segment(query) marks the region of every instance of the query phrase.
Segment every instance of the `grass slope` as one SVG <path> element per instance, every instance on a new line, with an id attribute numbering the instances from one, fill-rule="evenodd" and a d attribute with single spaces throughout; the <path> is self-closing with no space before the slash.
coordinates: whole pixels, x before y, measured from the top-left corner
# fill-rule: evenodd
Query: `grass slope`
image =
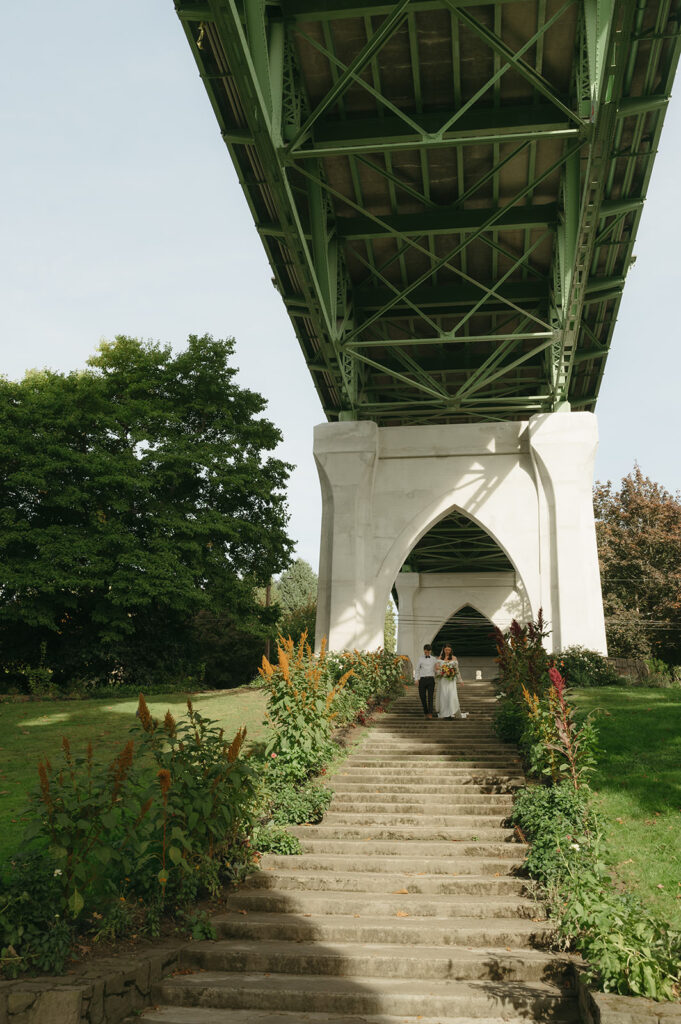
<path id="1" fill-rule="evenodd" d="M 681 930 L 681 689 L 651 689 L 622 687 L 573 691 L 573 698 L 581 713 L 601 708 L 597 719 L 600 743 L 598 766 L 591 783 L 608 824 L 607 840 L 618 876 L 639 893 L 646 903 L 662 917 Z"/>
<path id="2" fill-rule="evenodd" d="M 27 792 L 37 785 L 37 762 L 45 755 L 54 761 L 61 747 L 62 737 L 67 735 L 75 754 L 84 753 L 88 743 L 92 741 L 95 758 L 105 763 L 117 754 L 130 737 L 130 730 L 136 723 L 137 700 L 126 697 L 112 700 L 46 701 L 0 704 L 0 861 L 18 849 L 21 840 L 22 828 L 21 815 L 27 804 Z M 250 743 L 265 739 L 266 727 L 263 723 L 266 695 L 264 691 L 241 687 L 230 690 L 192 695 L 193 706 L 205 716 L 219 722 L 230 739 L 242 724 L 246 724 Z M 147 701 L 152 715 L 161 719 L 169 708 L 177 719 L 186 711 L 186 695 L 174 692 L 167 695 L 156 695 Z"/>

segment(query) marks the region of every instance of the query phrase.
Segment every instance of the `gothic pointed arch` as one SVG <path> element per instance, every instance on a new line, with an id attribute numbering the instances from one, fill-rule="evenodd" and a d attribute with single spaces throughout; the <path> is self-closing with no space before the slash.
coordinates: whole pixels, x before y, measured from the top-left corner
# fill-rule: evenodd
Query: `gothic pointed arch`
<path id="1" fill-rule="evenodd" d="M 438 631 L 432 642 L 433 648 L 438 654 L 446 643 L 450 644 L 457 657 L 482 657 L 487 658 L 496 656 L 496 647 L 494 639 L 494 625 L 489 619 L 471 604 L 465 604 L 452 615 Z"/>

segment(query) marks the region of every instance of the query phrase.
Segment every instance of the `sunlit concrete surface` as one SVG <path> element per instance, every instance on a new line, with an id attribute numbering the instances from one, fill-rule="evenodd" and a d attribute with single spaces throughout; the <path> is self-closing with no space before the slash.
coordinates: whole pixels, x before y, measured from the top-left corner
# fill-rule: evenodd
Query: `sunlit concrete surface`
<path id="1" fill-rule="evenodd" d="M 398 635 L 399 653 L 406 654 L 415 664 L 425 643 L 431 642 L 450 617 L 469 604 L 502 630 L 507 629 L 513 619 L 526 622 L 531 616 L 531 608 L 521 583 L 517 581 L 515 572 L 435 573 L 403 573 L 399 573 L 395 582 L 399 603 Z"/>
<path id="2" fill-rule="evenodd" d="M 380 428 L 372 421 L 325 423 L 314 428 L 314 454 L 320 478 L 323 506 L 316 638 L 328 637 L 330 649 L 375 648 L 382 644 L 385 608 L 391 590 L 410 551 L 431 527 L 455 509 L 466 514 L 491 535 L 511 561 L 520 617 L 536 616 L 541 607 L 552 629 L 549 645 L 556 650 L 575 643 L 605 653 L 606 643 L 591 493 L 598 436 L 596 416 L 588 412 L 560 412 L 531 416 L 530 421 Z M 440 611 L 443 622 L 466 602 L 480 607 L 471 597 L 475 589 L 473 575 L 454 596 L 442 587 Z M 419 640 L 413 630 L 406 653 L 413 657 Z M 514 596 L 507 591 L 505 608 L 510 609 Z"/>

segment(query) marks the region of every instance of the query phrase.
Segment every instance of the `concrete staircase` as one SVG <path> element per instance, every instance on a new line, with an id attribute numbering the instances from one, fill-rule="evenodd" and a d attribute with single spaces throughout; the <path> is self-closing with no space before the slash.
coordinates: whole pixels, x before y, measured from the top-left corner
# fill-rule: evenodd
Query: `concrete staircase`
<path id="1" fill-rule="evenodd" d="M 530 898 L 516 872 L 523 860 L 523 848 L 502 824 L 510 809 L 513 789 L 524 781 L 515 749 L 496 740 L 491 728 L 495 694 L 489 683 L 466 683 L 460 695 L 468 720 L 424 720 L 415 689 L 396 702 L 329 782 L 336 794 L 321 825 L 296 827 L 304 852 L 298 856 L 265 855 L 259 872 L 229 900 L 227 911 L 215 920 L 220 940 L 190 944 L 183 956 L 182 971 L 162 982 L 155 993 L 158 1006 L 145 1012 L 144 1019 L 165 1024 L 361 1024 L 464 1024 L 519 1024 L 528 1021 L 579 1021 L 579 1012 L 570 981 L 569 960 L 543 950 L 549 932 L 541 907 Z"/>

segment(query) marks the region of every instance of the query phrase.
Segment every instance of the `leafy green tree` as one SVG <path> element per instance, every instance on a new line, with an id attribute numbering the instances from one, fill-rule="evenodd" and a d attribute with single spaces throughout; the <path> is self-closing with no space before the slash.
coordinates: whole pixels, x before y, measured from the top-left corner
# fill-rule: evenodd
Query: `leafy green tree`
<path id="1" fill-rule="evenodd" d="M 636 464 L 634 470 L 622 480 L 619 490 L 614 490 L 611 483 L 597 483 L 594 492 L 594 504 L 609 653 L 616 656 L 647 657 L 653 655 L 673 664 L 681 663 L 681 497 L 670 493 L 642 473 Z"/>
<path id="2" fill-rule="evenodd" d="M 266 403 L 259 394 L 238 387 L 231 364 L 234 342 L 191 336 L 185 349 L 174 355 L 169 347 L 124 337 L 102 344 L 84 372 L 33 372 L 18 383 L 0 379 L 0 636 L 3 665 L 35 665 L 42 661 L 55 671 L 55 680 L 119 678 L 131 681 L 173 677 L 198 669 L 202 653 L 193 621 L 201 610 L 218 615 L 229 609 L 267 618 L 254 599 L 254 588 L 285 567 L 290 556 L 284 488 L 290 467 L 269 455 L 282 437 L 276 427 L 261 415 Z"/>
<path id="3" fill-rule="evenodd" d="M 307 561 L 299 557 L 285 570 L 274 586 L 273 599 L 279 605 L 284 616 L 299 609 L 316 603 L 318 579 L 317 575 Z"/>

